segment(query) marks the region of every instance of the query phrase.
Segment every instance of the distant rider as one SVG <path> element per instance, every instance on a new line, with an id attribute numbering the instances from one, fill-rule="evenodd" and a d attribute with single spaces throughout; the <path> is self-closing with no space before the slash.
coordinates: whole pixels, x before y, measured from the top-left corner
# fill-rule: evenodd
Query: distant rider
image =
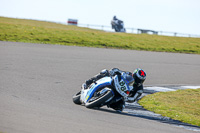
<path id="1" fill-rule="evenodd" d="M 115 27 L 113 26 L 118 25 L 118 20 L 116 16 L 114 16 L 112 22 L 111 20 L 112 29 L 115 29 Z M 116 30 L 116 32 L 117 32 L 117 31 Z"/>
<path id="2" fill-rule="evenodd" d="M 116 16 L 114 16 L 113 18 L 113 22 L 114 20 L 117 24 L 118 22 L 118 20 Z"/>
<path id="3" fill-rule="evenodd" d="M 122 111 L 125 107 L 125 102 L 129 102 L 130 103 L 134 102 L 142 95 L 143 91 L 143 82 L 144 82 L 146 78 L 146 74 L 145 71 L 139 68 L 136 69 L 133 73 L 125 71 L 122 71 L 117 68 L 112 68 L 114 69 L 108 70 L 104 69 L 98 74 L 92 78 L 86 81 L 82 86 L 83 88 L 87 89 L 91 84 L 104 77 L 109 76 L 114 77 L 116 75 L 122 75 L 120 74 L 124 73 L 128 76 L 127 77 L 131 78 L 132 83 L 129 83 L 129 85 L 131 89 L 130 93 L 129 93 L 128 97 L 127 97 L 123 100 L 117 101 L 119 102 L 114 103 L 109 106 L 110 107 L 116 110 Z"/>
<path id="4" fill-rule="evenodd" d="M 125 30 L 124 25 L 122 20 L 117 19 L 117 18 L 115 15 L 111 21 L 111 25 L 113 30 L 114 28 L 116 32 L 125 32 Z"/>

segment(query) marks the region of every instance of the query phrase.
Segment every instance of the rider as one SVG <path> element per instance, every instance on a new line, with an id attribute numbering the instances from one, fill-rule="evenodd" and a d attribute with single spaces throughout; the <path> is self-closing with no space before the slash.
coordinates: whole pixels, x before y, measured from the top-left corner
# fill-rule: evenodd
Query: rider
<path id="1" fill-rule="evenodd" d="M 118 20 L 116 16 L 115 16 L 112 18 L 114 19 L 112 20 L 117 22 Z"/>
<path id="2" fill-rule="evenodd" d="M 125 32 L 125 30 L 124 25 L 122 20 L 117 19 L 117 18 L 115 15 L 111 21 L 111 25 L 113 30 L 114 28 L 116 32 Z"/>
<path id="3" fill-rule="evenodd" d="M 130 88 L 132 88 L 132 89 L 129 94 L 129 96 L 124 99 L 110 105 L 109 107 L 113 108 L 113 109 L 121 111 L 123 110 L 125 106 L 125 102 L 129 102 L 130 103 L 134 102 L 142 95 L 143 91 L 143 82 L 144 82 L 146 78 L 146 74 L 143 69 L 138 68 L 132 73 L 130 72 L 122 71 L 117 68 L 112 68 L 114 69 L 108 70 L 104 69 L 98 74 L 92 78 L 86 81 L 82 86 L 82 88 L 83 86 L 86 90 L 88 86 L 89 86 L 96 81 L 102 78 L 107 76 L 111 76 L 114 77 L 116 75 L 122 75 L 120 74 L 124 73 L 128 76 L 131 76 L 133 78 L 133 82 L 131 83 L 129 83 Z"/>
<path id="4" fill-rule="evenodd" d="M 118 25 L 118 20 L 116 16 L 114 16 L 112 22 L 111 20 L 112 29 L 114 29 L 114 25 Z"/>

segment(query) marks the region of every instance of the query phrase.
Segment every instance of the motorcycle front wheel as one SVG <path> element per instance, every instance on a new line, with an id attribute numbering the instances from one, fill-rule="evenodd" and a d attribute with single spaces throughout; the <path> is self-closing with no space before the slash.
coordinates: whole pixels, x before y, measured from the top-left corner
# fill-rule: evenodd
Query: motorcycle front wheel
<path id="1" fill-rule="evenodd" d="M 93 97 L 84 105 L 88 108 L 101 107 L 101 105 L 105 103 L 108 99 L 110 99 L 113 95 L 111 91 L 107 91 L 106 93 L 98 97 Z"/>
<path id="2" fill-rule="evenodd" d="M 81 92 L 82 91 L 79 92 L 72 97 L 74 98 L 72 98 L 74 103 L 79 105 L 82 104 L 80 100 Z"/>

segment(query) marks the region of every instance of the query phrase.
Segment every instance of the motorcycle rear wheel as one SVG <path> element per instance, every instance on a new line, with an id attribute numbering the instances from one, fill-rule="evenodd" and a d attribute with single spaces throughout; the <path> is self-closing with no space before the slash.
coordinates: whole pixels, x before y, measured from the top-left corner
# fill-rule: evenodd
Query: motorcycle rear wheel
<path id="1" fill-rule="evenodd" d="M 81 92 L 82 91 L 79 92 L 73 96 L 73 101 L 74 103 L 79 105 L 82 104 L 80 100 Z"/>
<path id="2" fill-rule="evenodd" d="M 90 100 L 84 105 L 88 108 L 101 107 L 102 103 L 105 103 L 108 99 L 112 97 L 113 95 L 111 91 L 107 91 L 105 94 L 99 97 L 95 98 L 95 100 L 91 101 Z"/>

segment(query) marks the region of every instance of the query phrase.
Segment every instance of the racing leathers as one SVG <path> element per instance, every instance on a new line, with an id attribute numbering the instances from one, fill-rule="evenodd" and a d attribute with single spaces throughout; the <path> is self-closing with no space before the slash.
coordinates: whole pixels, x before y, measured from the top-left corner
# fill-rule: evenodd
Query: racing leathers
<path id="1" fill-rule="evenodd" d="M 131 87 L 132 89 L 130 91 L 129 95 L 123 99 L 117 102 L 110 105 L 108 106 L 116 110 L 122 111 L 125 107 L 125 102 L 129 102 L 130 103 L 134 102 L 142 95 L 143 91 L 143 84 L 141 83 L 137 83 L 135 80 Z M 120 74 L 124 73 L 131 76 L 132 78 L 132 73 L 130 72 L 122 71 L 117 68 L 114 68 L 110 70 L 103 69 L 105 70 L 103 70 L 98 74 L 92 78 L 86 81 L 84 89 L 85 88 L 86 88 L 91 84 L 104 77 L 109 76 L 114 77 L 116 75 L 122 75 Z"/>

